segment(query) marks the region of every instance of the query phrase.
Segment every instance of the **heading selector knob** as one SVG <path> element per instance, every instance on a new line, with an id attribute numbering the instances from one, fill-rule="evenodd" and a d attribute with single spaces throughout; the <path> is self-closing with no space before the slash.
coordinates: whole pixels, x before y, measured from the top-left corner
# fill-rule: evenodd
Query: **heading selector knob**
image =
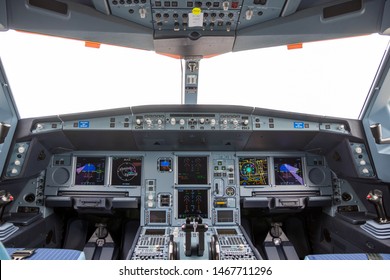
<path id="1" fill-rule="evenodd" d="M 184 119 L 180 119 L 179 123 L 182 127 L 185 123 L 185 120 Z"/>
<path id="2" fill-rule="evenodd" d="M 205 123 L 205 119 L 204 118 L 200 118 L 199 121 L 200 124 L 204 124 Z"/>
<path id="3" fill-rule="evenodd" d="M 249 124 L 249 120 L 247 119 L 243 121 L 243 125 L 247 126 Z"/>
<path id="4" fill-rule="evenodd" d="M 176 123 L 176 119 L 175 118 L 171 118 L 170 123 L 172 124 L 170 125 L 175 125 Z"/>

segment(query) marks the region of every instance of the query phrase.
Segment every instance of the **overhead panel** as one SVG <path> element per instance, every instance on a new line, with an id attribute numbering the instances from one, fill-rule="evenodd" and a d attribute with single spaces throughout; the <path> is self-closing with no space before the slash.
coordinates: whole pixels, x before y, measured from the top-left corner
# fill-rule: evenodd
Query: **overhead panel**
<path id="1" fill-rule="evenodd" d="M 229 35 L 234 36 L 234 31 L 241 28 L 274 19 L 280 17 L 286 4 L 286 0 L 275 0 L 271 1 L 263 0 L 224 0 L 215 1 L 211 0 L 189 1 L 133 0 L 108 0 L 108 10 L 105 5 L 95 3 L 95 7 L 99 10 L 105 13 L 108 11 L 113 15 L 154 29 L 155 37 L 174 37 L 190 35 L 194 39 L 204 35 L 213 35 L 217 34 L 225 36 Z"/>

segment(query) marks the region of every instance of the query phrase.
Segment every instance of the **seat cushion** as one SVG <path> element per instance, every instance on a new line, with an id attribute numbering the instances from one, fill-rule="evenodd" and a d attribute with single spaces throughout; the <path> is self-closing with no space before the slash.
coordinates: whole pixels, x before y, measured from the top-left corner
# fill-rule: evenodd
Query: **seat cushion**
<path id="1" fill-rule="evenodd" d="M 354 253 L 352 254 L 325 254 L 309 255 L 305 257 L 305 260 L 367 260 L 372 259 L 374 258 L 369 258 L 369 254 L 361 253 Z M 379 258 L 381 258 L 384 260 L 390 260 L 390 254 L 377 254 Z"/>
<path id="2" fill-rule="evenodd" d="M 39 248 L 37 249 L 36 249 L 33 255 L 25 259 L 26 260 L 85 260 L 85 257 L 84 252 L 80 251 L 67 249 L 45 248 Z M 10 256 L 16 251 L 22 249 L 20 248 L 6 248 L 7 251 Z"/>

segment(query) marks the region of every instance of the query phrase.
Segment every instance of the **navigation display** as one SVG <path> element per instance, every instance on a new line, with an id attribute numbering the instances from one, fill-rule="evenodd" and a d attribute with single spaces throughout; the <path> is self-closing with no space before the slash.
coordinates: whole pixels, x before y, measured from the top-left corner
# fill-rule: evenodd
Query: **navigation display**
<path id="1" fill-rule="evenodd" d="M 184 219 L 188 217 L 195 217 L 208 218 L 208 191 L 205 189 L 178 189 L 178 195 L 177 199 L 178 203 L 178 219 Z"/>
<path id="2" fill-rule="evenodd" d="M 122 157 L 113 157 L 112 162 L 112 180 L 110 184 L 120 186 L 141 186 L 142 158 Z"/>
<path id="3" fill-rule="evenodd" d="M 105 175 L 105 171 L 106 157 L 77 157 L 76 163 L 75 174 L 75 185 L 104 185 Z"/>
<path id="4" fill-rule="evenodd" d="M 268 174 L 268 163 L 267 158 L 240 158 L 239 161 L 240 183 L 241 187 L 242 186 L 269 185 Z"/>
<path id="5" fill-rule="evenodd" d="M 197 156 L 194 157 L 189 156 L 185 157 L 178 157 L 178 185 L 204 185 L 208 184 L 208 158 L 205 156 L 201 157 Z"/>
<path id="6" fill-rule="evenodd" d="M 275 185 L 304 185 L 303 173 L 302 168 L 302 159 L 299 157 L 290 157 L 286 158 L 276 157 L 274 159 L 274 163 Z"/>

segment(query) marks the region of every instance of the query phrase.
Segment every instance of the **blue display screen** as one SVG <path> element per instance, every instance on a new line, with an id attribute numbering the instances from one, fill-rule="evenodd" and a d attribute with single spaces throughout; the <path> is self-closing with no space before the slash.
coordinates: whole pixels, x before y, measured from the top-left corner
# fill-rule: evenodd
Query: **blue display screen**
<path id="1" fill-rule="evenodd" d="M 274 159 L 274 163 L 275 185 L 304 185 L 303 173 L 302 166 L 302 159 L 299 157 L 289 157 L 285 158 L 275 157 Z"/>

